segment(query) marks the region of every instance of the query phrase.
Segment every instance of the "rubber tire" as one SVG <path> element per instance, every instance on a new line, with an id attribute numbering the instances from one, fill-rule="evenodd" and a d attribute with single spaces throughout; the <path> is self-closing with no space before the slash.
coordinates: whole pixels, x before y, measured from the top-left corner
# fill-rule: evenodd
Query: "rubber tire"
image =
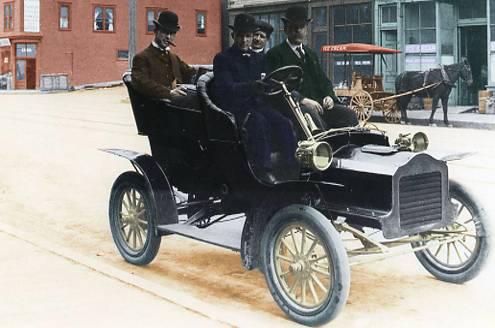
<path id="1" fill-rule="evenodd" d="M 414 252 L 417 258 L 424 268 L 439 280 L 451 283 L 462 284 L 476 277 L 480 272 L 486 263 L 489 253 L 490 245 L 488 223 L 488 219 L 485 210 L 479 206 L 479 202 L 467 191 L 465 187 L 454 181 L 449 181 L 449 187 L 450 195 L 455 199 L 464 204 L 474 217 L 478 216 L 480 223 L 477 227 L 477 234 L 481 235 L 479 245 L 473 258 L 469 260 L 468 265 L 456 270 L 448 271 L 441 267 L 431 260 L 425 250 Z"/>
<path id="2" fill-rule="evenodd" d="M 109 204 L 109 221 L 113 239 L 122 257 L 128 262 L 132 264 L 141 266 L 149 264 L 156 256 L 159 250 L 161 241 L 161 237 L 156 234 L 155 224 L 156 220 L 156 210 L 145 184 L 145 181 L 143 176 L 133 171 L 129 171 L 122 174 L 117 178 L 112 187 Z M 119 230 L 119 215 L 122 196 L 123 192 L 130 188 L 134 188 L 140 193 L 144 200 L 146 211 L 149 215 L 148 226 L 148 234 L 143 248 L 137 252 L 130 249 L 126 244 Z"/>
<path id="3" fill-rule="evenodd" d="M 304 325 L 312 326 L 316 326 L 324 324 L 334 319 L 342 309 L 346 303 L 349 294 L 350 284 L 350 270 L 347 255 L 341 239 L 337 231 L 326 217 L 321 213 L 315 209 L 304 205 L 290 205 L 280 210 L 271 218 L 266 227 L 261 240 L 261 253 L 262 267 L 268 287 L 272 296 L 281 309 L 293 320 Z M 281 288 L 276 281 L 272 254 L 272 250 L 278 234 L 283 230 L 285 226 L 295 222 L 302 222 L 311 229 L 313 233 L 317 234 L 327 249 L 334 265 L 333 270 L 333 279 L 334 283 L 333 288 L 328 298 L 318 309 L 311 311 L 303 311 L 303 309 L 294 305 Z"/>

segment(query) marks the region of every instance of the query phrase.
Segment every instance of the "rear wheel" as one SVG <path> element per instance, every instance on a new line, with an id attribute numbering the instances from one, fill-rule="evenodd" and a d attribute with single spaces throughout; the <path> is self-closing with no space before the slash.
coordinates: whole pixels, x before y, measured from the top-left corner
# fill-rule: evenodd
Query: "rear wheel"
<path id="1" fill-rule="evenodd" d="M 394 99 L 383 102 L 383 113 L 385 120 L 387 123 L 398 124 L 400 121 L 400 113 L 398 109 L 397 101 Z"/>
<path id="2" fill-rule="evenodd" d="M 433 245 L 423 250 L 415 252 L 416 256 L 425 269 L 440 280 L 453 283 L 463 283 L 472 279 L 478 275 L 486 261 L 489 251 L 489 245 L 486 216 L 485 211 L 479 206 L 477 201 L 460 185 L 451 181 L 450 184 L 450 195 L 452 203 L 456 204 L 457 208 L 455 222 L 451 225 L 443 229 L 436 230 L 441 233 L 450 233 L 453 235 L 458 235 L 459 239 L 440 245 Z M 428 237 L 428 234 L 434 234 L 437 232 L 427 232 L 424 236 Z M 412 246 L 421 246 L 421 243 L 416 243 Z"/>
<path id="3" fill-rule="evenodd" d="M 115 243 L 122 257 L 128 262 L 137 265 L 145 265 L 151 262 L 155 258 L 160 246 L 161 238 L 156 234 L 155 227 L 155 212 L 152 200 L 146 188 L 144 178 L 135 172 L 125 172 L 117 178 L 112 187 L 109 208 L 109 216 L 112 235 Z"/>
<path id="4" fill-rule="evenodd" d="M 348 296 L 350 284 L 350 274 L 347 256 L 339 235 L 328 219 L 315 209 L 301 205 L 291 205 L 277 212 L 269 222 L 263 234 L 261 245 L 262 266 L 269 289 L 274 299 L 285 313 L 294 320 L 303 324 L 313 326 L 323 324 L 335 318 L 345 304 Z"/>

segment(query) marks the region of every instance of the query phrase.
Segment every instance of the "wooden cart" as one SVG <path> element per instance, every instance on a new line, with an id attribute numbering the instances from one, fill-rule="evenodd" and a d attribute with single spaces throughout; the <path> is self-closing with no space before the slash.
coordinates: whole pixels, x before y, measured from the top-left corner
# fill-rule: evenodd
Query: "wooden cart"
<path id="1" fill-rule="evenodd" d="M 352 82 L 350 86 L 335 88 L 336 95 L 351 107 L 356 113 L 360 122 L 366 122 L 371 116 L 373 110 L 378 110 L 382 112 L 386 121 L 390 123 L 398 123 L 400 120 L 400 113 L 393 93 L 385 91 L 383 87 L 383 75 L 378 75 L 368 76 L 353 72 L 352 77 Z M 346 55 L 359 54 L 393 54 L 400 53 L 400 50 L 391 49 L 369 44 L 353 43 L 348 44 L 326 45 L 321 47 L 321 52 L 332 53 L 342 53 Z M 347 58 L 345 61 L 347 71 Z"/>

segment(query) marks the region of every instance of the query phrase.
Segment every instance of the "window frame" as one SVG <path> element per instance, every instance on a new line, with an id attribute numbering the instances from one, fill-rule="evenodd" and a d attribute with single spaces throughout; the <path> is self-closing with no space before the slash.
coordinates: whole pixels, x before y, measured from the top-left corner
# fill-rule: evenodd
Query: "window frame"
<path id="1" fill-rule="evenodd" d="M 92 29 L 94 33 L 116 33 L 116 5 L 106 4 L 93 4 L 92 15 L 92 21 L 91 19 L 92 25 Z M 98 7 L 102 7 L 103 21 L 103 26 L 105 26 L 106 18 L 106 9 L 112 9 L 113 11 L 113 30 L 107 30 L 101 29 L 103 30 L 96 30 L 95 27 L 95 22 L 96 24 L 95 17 L 95 12 Z"/>
<path id="2" fill-rule="evenodd" d="M 197 9 L 195 11 L 195 26 L 196 36 L 201 37 L 206 37 L 207 35 L 207 31 L 208 27 L 207 20 L 208 14 L 207 10 Z M 204 32 L 202 33 L 198 32 L 198 15 L 202 13 L 204 16 Z"/>
<path id="3" fill-rule="evenodd" d="M 128 49 L 120 49 L 120 48 L 116 50 L 116 53 L 117 61 L 128 61 L 129 59 L 129 53 Z M 121 52 L 122 51 L 126 51 L 127 53 L 127 58 L 119 57 L 119 52 Z"/>
<path id="4" fill-rule="evenodd" d="M 152 35 L 150 34 L 154 34 L 154 30 L 149 31 L 148 28 L 148 13 L 149 11 L 153 11 L 154 13 L 154 19 L 158 19 L 158 17 L 159 13 L 164 11 L 168 10 L 168 8 L 156 7 L 145 7 L 145 34 Z"/>
<path id="5" fill-rule="evenodd" d="M 71 31 L 72 29 L 72 23 L 71 25 L 72 17 L 72 3 L 70 2 L 59 2 L 58 5 L 58 27 L 59 31 Z M 64 6 L 68 8 L 68 17 L 67 15 L 68 24 L 67 28 L 63 28 L 60 26 L 61 12 L 61 8 L 64 7 Z"/>
<path id="6" fill-rule="evenodd" d="M 15 3 L 14 1 L 10 1 L 8 2 L 4 2 L 3 5 L 3 23 L 4 21 L 3 27 L 3 31 L 5 32 L 9 32 L 14 30 L 14 13 Z M 9 19 L 6 15 L 6 7 L 10 5 L 10 14 Z"/>

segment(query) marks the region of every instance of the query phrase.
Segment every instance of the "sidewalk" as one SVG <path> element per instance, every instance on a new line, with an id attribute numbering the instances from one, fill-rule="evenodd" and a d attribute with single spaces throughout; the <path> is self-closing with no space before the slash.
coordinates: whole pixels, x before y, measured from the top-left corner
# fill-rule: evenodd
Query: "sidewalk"
<path id="1" fill-rule="evenodd" d="M 477 107 L 469 106 L 449 106 L 448 117 L 451 124 L 455 127 L 495 130 L 495 114 L 482 114 L 476 111 L 472 111 L 472 109 Z M 415 125 L 422 125 L 427 126 L 429 123 L 429 118 L 431 114 L 431 110 L 407 110 L 408 117 L 411 123 Z M 439 127 L 444 127 L 443 120 L 443 112 L 442 108 L 438 108 L 435 113 L 434 122 Z M 374 110 L 370 119 L 371 122 L 385 122 L 383 116 L 382 112 Z"/>
<path id="2" fill-rule="evenodd" d="M 104 275 L 87 267 L 54 254 L 44 249 L 0 231 L 0 292 L 0 315 L 1 327 L 131 327 L 153 327 L 159 322 L 161 326 L 208 327 L 221 327 L 225 325 L 146 292 Z"/>

